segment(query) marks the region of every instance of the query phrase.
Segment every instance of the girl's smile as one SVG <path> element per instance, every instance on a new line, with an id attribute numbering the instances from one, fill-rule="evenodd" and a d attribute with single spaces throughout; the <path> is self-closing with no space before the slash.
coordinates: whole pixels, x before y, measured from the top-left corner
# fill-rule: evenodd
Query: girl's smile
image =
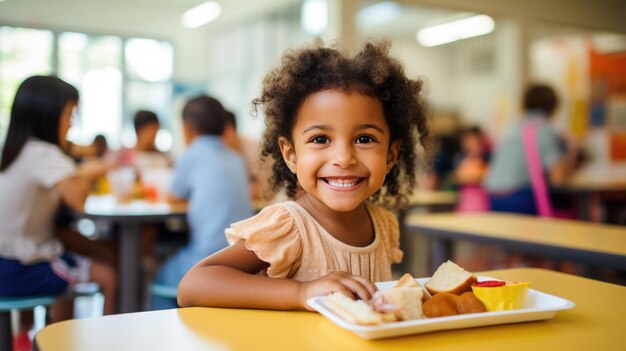
<path id="1" fill-rule="evenodd" d="M 355 177 L 324 177 L 320 179 L 327 184 L 331 188 L 337 191 L 350 191 L 357 187 L 365 178 Z"/>

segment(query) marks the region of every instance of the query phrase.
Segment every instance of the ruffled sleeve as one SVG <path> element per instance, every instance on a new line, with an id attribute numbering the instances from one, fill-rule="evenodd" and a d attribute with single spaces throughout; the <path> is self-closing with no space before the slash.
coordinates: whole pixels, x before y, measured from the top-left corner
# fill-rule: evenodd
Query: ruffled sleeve
<path id="1" fill-rule="evenodd" d="M 388 258 L 391 263 L 400 263 L 403 257 L 403 253 L 400 249 L 400 244 L 399 239 L 400 233 L 398 220 L 396 215 L 392 212 L 377 206 L 377 219 L 379 222 L 379 226 L 386 248 Z"/>
<path id="2" fill-rule="evenodd" d="M 261 260 L 266 262 L 270 265 L 266 272 L 268 276 L 278 278 L 289 278 L 299 269 L 302 252 L 302 247 L 298 227 L 295 219 L 287 209 L 281 204 L 276 204 L 263 209 L 254 217 L 232 224 L 225 232 L 227 241 L 232 245 L 240 240 L 245 240 L 246 248 L 254 252 Z"/>

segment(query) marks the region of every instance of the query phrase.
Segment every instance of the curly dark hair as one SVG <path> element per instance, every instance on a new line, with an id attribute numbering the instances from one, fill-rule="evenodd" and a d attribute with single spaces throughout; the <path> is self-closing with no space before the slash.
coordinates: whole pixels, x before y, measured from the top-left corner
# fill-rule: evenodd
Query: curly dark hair
<path id="1" fill-rule="evenodd" d="M 287 195 L 293 198 L 298 188 L 297 178 L 288 168 L 282 158 L 278 140 L 282 135 L 292 142 L 291 132 L 299 109 L 305 98 L 317 92 L 327 90 L 340 90 L 346 92 L 353 92 L 379 99 L 383 105 L 385 118 L 391 132 L 391 142 L 400 140 L 400 148 L 397 162 L 387 176 L 381 189 L 372 196 L 371 201 L 394 205 L 399 207 L 405 204 L 416 183 L 417 152 L 416 147 L 418 140 L 422 147 L 426 146 L 428 132 L 425 102 L 421 95 L 423 81 L 408 79 L 401 64 L 389 55 L 390 42 L 384 41 L 375 43 L 369 42 L 365 43 L 361 51 L 352 57 L 334 47 L 324 47 L 321 40 L 317 40 L 311 46 L 286 52 L 282 58 L 281 65 L 271 71 L 264 79 L 261 96 L 253 100 L 254 113 L 258 113 L 260 106 L 264 114 L 266 128 L 263 135 L 262 158 L 272 157 L 273 161 L 273 176 L 270 180 L 270 188 L 276 192 L 285 187 Z"/>

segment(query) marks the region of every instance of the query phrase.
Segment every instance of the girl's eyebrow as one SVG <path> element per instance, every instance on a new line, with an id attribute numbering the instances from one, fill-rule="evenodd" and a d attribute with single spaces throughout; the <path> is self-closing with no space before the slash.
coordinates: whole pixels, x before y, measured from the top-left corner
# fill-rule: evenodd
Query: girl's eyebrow
<path id="1" fill-rule="evenodd" d="M 371 128 L 376 130 L 383 134 L 384 134 L 384 130 L 380 127 L 378 125 L 372 124 L 363 124 L 356 127 L 355 130 L 363 130 Z M 314 129 L 318 129 L 326 131 L 330 130 L 329 126 L 323 125 L 313 125 L 308 127 L 303 130 L 302 134 L 304 134 Z"/>
<path id="2" fill-rule="evenodd" d="M 384 130 L 380 127 L 378 125 L 372 124 L 365 124 L 357 126 L 356 130 L 363 130 L 367 129 L 372 128 L 378 131 L 383 134 L 384 134 Z"/>
<path id="3" fill-rule="evenodd" d="M 309 131 L 314 129 L 318 129 L 325 130 L 325 131 L 329 130 L 329 127 L 325 125 L 313 125 L 309 127 L 308 127 L 303 130 L 302 134 L 304 134 Z"/>

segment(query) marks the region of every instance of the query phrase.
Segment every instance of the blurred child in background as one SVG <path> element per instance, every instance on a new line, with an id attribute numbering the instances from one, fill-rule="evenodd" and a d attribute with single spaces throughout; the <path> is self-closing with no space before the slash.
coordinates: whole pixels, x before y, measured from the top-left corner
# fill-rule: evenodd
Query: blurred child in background
<path id="1" fill-rule="evenodd" d="M 96 161 L 86 162 L 77 167 L 73 160 L 64 152 L 67 148 L 66 134 L 70 127 L 73 113 L 78 104 L 79 94 L 75 88 L 57 77 L 49 76 L 34 76 L 27 79 L 18 87 L 12 107 L 10 123 L 0 165 L 0 251 L 0 296 L 10 297 L 18 296 L 60 295 L 75 283 L 89 281 L 98 283 L 104 296 L 104 314 L 115 312 L 117 279 L 111 258 L 107 253 L 107 249 L 71 231 L 56 232 L 54 219 L 61 203 L 81 211 L 94 180 L 106 172 L 106 165 Z M 52 319 L 56 321 L 71 318 L 73 301 L 59 298 L 52 311 Z M 32 322 L 32 314 L 23 313 L 17 343 L 24 342 L 26 331 Z M 81 256 L 68 251 L 77 251 Z"/>
<path id="2" fill-rule="evenodd" d="M 479 127 L 472 127 L 466 129 L 461 132 L 460 140 L 461 148 L 461 157 L 457 164 L 455 171 L 456 182 L 458 185 L 458 196 L 459 200 L 456 210 L 460 212 L 477 212 L 489 210 L 488 196 L 482 186 L 483 180 L 487 173 L 490 154 L 490 150 L 487 139 Z"/>
<path id="3" fill-rule="evenodd" d="M 172 201 L 183 201 L 188 203 L 187 219 L 190 230 L 190 243 L 165 262 L 158 272 L 155 279 L 157 283 L 176 286 L 188 270 L 201 259 L 228 246 L 223 230 L 231 224 L 248 217 L 252 214 L 245 166 L 241 157 L 225 145 L 221 138 L 228 117 L 220 102 L 210 96 L 199 96 L 188 101 L 182 110 L 183 127 L 187 148 L 176 164 L 172 184 L 170 189 Z M 175 300 L 154 296 L 152 306 L 156 309 L 173 308 L 177 306 Z"/>
<path id="4" fill-rule="evenodd" d="M 483 189 L 482 183 L 489 169 L 490 146 L 486 136 L 478 126 L 462 129 L 460 136 L 461 153 L 455 171 L 455 177 L 458 188 L 458 202 L 456 212 L 480 212 L 489 210 L 489 198 L 487 192 Z M 501 250 L 494 246 L 482 244 L 478 244 L 457 240 L 454 244 L 453 253 L 454 261 L 461 266 L 471 271 L 480 271 L 500 266 L 503 259 Z"/>

